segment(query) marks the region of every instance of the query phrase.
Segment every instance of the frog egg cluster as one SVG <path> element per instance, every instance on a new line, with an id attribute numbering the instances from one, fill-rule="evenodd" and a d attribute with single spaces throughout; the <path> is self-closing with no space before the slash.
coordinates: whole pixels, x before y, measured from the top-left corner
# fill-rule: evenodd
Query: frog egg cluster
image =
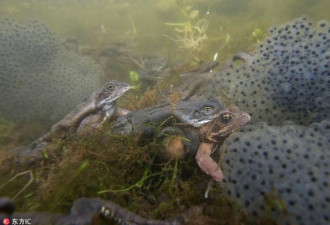
<path id="1" fill-rule="evenodd" d="M 100 77 L 101 71 L 98 67 L 90 58 L 81 56 L 74 52 L 68 50 L 61 44 L 61 40 L 52 30 L 42 23 L 35 21 L 30 21 L 25 26 L 7 18 L 2 21 L 0 25 L 0 112 L 1 116 L 11 120 L 32 121 L 42 121 L 49 125 L 56 122 L 60 119 L 86 97 L 94 91 L 100 86 Z"/>
<path id="2" fill-rule="evenodd" d="M 252 118 L 253 122 L 261 121 L 265 121 L 271 124 L 280 124 L 286 120 L 290 120 L 300 124 L 308 125 L 312 122 L 318 122 L 330 117 L 330 93 L 329 89 L 330 85 L 330 27 L 328 21 L 321 21 L 317 23 L 316 27 L 312 27 L 312 23 L 302 17 L 281 26 L 270 28 L 268 37 L 264 40 L 244 63 L 234 62 L 226 69 L 219 71 L 207 89 L 201 95 L 209 98 L 213 98 L 218 95 L 221 99 L 220 93 L 226 93 L 229 98 L 233 99 L 234 103 L 241 109 L 250 113 Z"/>
<path id="3" fill-rule="evenodd" d="M 270 217 L 282 224 L 289 225 L 324 225 L 330 222 L 330 153 L 329 149 L 330 139 L 330 120 L 326 120 L 319 123 L 314 123 L 307 127 L 296 125 L 291 122 L 280 127 L 276 126 L 269 126 L 263 122 L 255 125 L 249 125 L 228 137 L 221 148 L 225 153 L 220 166 L 226 178 L 225 182 L 222 186 L 226 195 L 239 201 L 245 210 L 251 215 L 256 217 L 270 213 Z"/>

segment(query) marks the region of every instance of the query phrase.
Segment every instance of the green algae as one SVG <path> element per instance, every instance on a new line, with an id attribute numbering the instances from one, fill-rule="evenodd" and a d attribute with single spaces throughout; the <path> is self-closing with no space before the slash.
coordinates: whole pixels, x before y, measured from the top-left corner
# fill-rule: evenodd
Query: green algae
<path id="1" fill-rule="evenodd" d="M 23 165 L 16 168 L 9 164 L 0 168 L 0 182 L 4 183 L 19 173 L 30 170 L 34 177 L 33 182 L 27 187 L 23 189 L 29 181 L 29 176 L 21 176 L 0 189 L 0 194 L 13 198 L 17 193 L 22 192 L 15 200 L 17 207 L 17 211 L 43 211 L 68 213 L 73 202 L 80 197 L 97 197 L 114 202 L 144 217 L 155 219 L 164 219 L 174 217 L 195 205 L 206 204 L 203 213 L 197 216 L 198 220 L 192 220 L 189 224 L 238 224 L 259 224 L 254 222 L 250 223 L 245 214 L 240 211 L 240 207 L 222 196 L 220 183 L 211 190 L 209 199 L 204 199 L 204 191 L 210 178 L 199 169 L 193 157 L 186 156 L 182 159 L 167 159 L 163 157 L 164 145 L 156 138 L 141 142 L 131 135 L 117 135 L 112 133 L 111 126 L 107 126 L 101 131 L 89 131 L 79 134 L 68 135 L 66 139 L 55 141 L 46 150 L 48 157 L 33 165 Z"/>

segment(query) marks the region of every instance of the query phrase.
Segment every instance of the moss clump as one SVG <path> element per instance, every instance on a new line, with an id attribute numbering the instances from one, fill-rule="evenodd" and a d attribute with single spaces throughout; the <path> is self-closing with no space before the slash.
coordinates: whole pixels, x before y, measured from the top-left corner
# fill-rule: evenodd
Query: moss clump
<path id="1" fill-rule="evenodd" d="M 200 171 L 193 157 L 185 156 L 182 160 L 164 159 L 162 152 L 164 148 L 161 141 L 151 139 L 147 142 L 138 143 L 133 136 L 114 135 L 109 127 L 101 131 L 86 132 L 69 136 L 64 140 L 55 141 L 46 149 L 47 155 L 43 160 L 32 168 L 21 166 L 17 168 L 1 166 L 0 171 L 0 182 L 4 183 L 16 174 L 29 170 L 33 172 L 34 181 L 16 197 L 17 211 L 37 211 L 60 212 L 68 213 L 73 201 L 81 197 L 97 197 L 114 202 L 144 217 L 152 219 L 168 219 L 184 212 L 192 206 L 206 203 L 203 213 L 197 215 L 187 224 L 249 224 L 247 218 L 237 210 L 237 206 L 232 204 L 221 195 L 220 183 L 210 192 L 210 199 L 204 199 L 204 193 L 209 177 Z M 28 175 L 16 179 L 0 189 L 1 195 L 10 197 L 14 197 L 29 181 Z"/>

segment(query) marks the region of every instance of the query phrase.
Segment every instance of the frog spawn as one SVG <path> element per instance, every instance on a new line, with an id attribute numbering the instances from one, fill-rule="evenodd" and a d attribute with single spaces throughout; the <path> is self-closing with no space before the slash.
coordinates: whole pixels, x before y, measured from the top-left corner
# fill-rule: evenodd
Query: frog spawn
<path id="1" fill-rule="evenodd" d="M 330 207 L 329 178 L 329 139 L 330 98 L 329 89 L 330 61 L 329 57 L 330 41 L 330 29 L 328 21 L 319 21 L 315 27 L 305 18 L 301 17 L 289 23 L 271 28 L 269 32 L 270 36 L 264 41 L 259 46 L 244 63 L 232 63 L 226 68 L 218 72 L 205 91 L 199 95 L 199 99 L 213 98 L 214 93 L 224 92 L 241 109 L 250 113 L 253 123 L 258 125 L 244 127 L 240 132 L 235 133 L 227 139 L 221 149 L 224 153 L 224 157 L 220 165 L 227 180 L 222 186 L 229 197 L 237 200 L 249 214 L 258 217 L 270 213 L 270 217 L 282 224 L 294 225 L 315 224 L 328 224 Z M 268 125 L 280 125 L 289 120 L 294 121 L 279 127 L 273 127 Z M 261 120 L 269 124 L 258 124 Z M 298 125 L 311 125 L 306 127 Z"/>
<path id="2" fill-rule="evenodd" d="M 99 67 L 88 57 L 81 56 L 76 53 L 65 48 L 61 43 L 61 39 L 47 26 L 37 21 L 30 21 L 23 25 L 9 19 L 4 19 L 1 23 L 0 36 L 0 115 L 10 120 L 31 121 L 43 121 L 44 124 L 50 125 L 59 120 L 87 96 L 95 90 L 101 85 L 100 78 L 102 73 Z"/>
<path id="3" fill-rule="evenodd" d="M 270 209 L 270 217 L 282 224 L 292 225 L 297 224 L 301 225 L 316 224 L 324 225 L 329 223 L 330 199 L 329 185 L 330 175 L 330 154 L 329 150 L 330 130 L 330 121 L 326 120 L 322 122 L 311 124 L 308 128 L 290 123 L 279 127 L 272 126 L 262 123 L 255 125 L 248 125 L 225 140 L 224 144 L 220 149 L 225 153 L 222 161 L 221 166 L 227 179 L 222 186 L 226 195 L 237 200 L 252 216 L 260 216 Z"/>
<path id="4" fill-rule="evenodd" d="M 283 25 L 274 27 L 269 30 L 270 35 L 265 41 L 261 42 L 248 60 L 244 63 L 233 63 L 228 67 L 216 73 L 214 78 L 209 85 L 202 93 L 198 94 L 199 99 L 210 99 L 214 98 L 214 93 L 226 93 L 227 97 L 234 100 L 234 104 L 243 110 L 249 112 L 252 118 L 252 122 L 264 121 L 271 125 L 277 125 L 282 123 L 288 119 L 302 125 L 307 125 L 313 122 L 319 122 L 330 116 L 330 94 L 328 90 L 330 79 L 330 57 L 329 53 L 330 45 L 330 29 L 328 21 L 320 21 L 315 27 L 303 16 Z"/>

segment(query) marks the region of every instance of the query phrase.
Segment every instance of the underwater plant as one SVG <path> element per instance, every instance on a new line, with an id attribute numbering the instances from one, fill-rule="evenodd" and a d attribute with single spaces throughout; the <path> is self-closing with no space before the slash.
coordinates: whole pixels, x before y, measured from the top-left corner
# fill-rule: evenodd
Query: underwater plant
<path id="1" fill-rule="evenodd" d="M 255 28 L 251 35 L 250 41 L 251 40 L 252 40 L 257 43 L 259 44 L 267 35 L 267 32 L 265 32 L 258 28 Z"/>
<path id="2" fill-rule="evenodd" d="M 177 0 L 176 2 L 182 15 L 184 16 L 186 22 L 176 23 L 165 23 L 165 25 L 174 27 L 173 31 L 174 30 L 177 34 L 175 38 L 172 37 L 166 34 L 164 36 L 176 42 L 178 47 L 184 49 L 188 50 L 192 52 L 195 60 L 201 63 L 201 56 L 204 45 L 205 40 L 208 38 L 206 32 L 208 27 L 209 21 L 205 19 L 199 19 L 199 10 L 194 9 L 189 5 L 187 5 L 185 1 Z"/>
<path id="3" fill-rule="evenodd" d="M 138 89 L 141 85 L 140 79 L 139 78 L 139 74 L 135 71 L 131 70 L 130 72 L 129 70 L 129 76 L 131 84 L 130 88 L 133 89 Z"/>

